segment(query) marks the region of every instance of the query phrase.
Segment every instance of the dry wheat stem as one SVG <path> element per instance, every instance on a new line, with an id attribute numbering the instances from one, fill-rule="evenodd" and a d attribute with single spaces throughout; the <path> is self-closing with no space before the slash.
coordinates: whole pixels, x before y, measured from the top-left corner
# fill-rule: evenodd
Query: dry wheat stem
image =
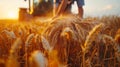
<path id="1" fill-rule="evenodd" d="M 107 38 L 111 41 L 111 45 L 112 45 L 115 51 L 116 56 L 118 61 L 120 62 L 120 47 L 111 36 L 105 35 L 103 35 L 103 39 L 104 41 L 106 37 Z"/>
<path id="2" fill-rule="evenodd" d="M 101 22 L 100 24 L 95 26 L 89 33 L 85 41 L 84 46 L 80 46 L 82 47 L 83 55 L 82 57 L 83 61 L 83 67 L 86 67 L 85 62 L 85 54 L 88 52 L 92 45 L 91 44 L 96 38 L 98 35 L 103 26 L 103 24 Z"/>
<path id="3" fill-rule="evenodd" d="M 103 26 L 103 24 L 101 23 L 97 25 L 89 32 L 89 33 L 85 41 L 83 48 L 83 52 L 85 52 L 89 51 L 90 47 L 91 49 L 92 44 L 91 44 L 96 38 L 101 30 Z"/>

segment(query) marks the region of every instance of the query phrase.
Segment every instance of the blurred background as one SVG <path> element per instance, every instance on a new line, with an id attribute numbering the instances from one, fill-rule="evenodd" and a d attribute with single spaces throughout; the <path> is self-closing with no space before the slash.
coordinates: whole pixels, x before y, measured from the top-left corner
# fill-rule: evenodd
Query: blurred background
<path id="1" fill-rule="evenodd" d="M 85 0 L 84 13 L 85 18 L 87 16 L 98 16 L 96 17 L 107 15 L 120 15 L 120 3 L 119 5 L 120 1 L 120 0 Z M 28 1 L 20 0 L 0 0 L 0 19 L 18 19 L 18 16 L 19 8 L 23 7 L 24 8 L 28 8 L 29 4 L 28 6 Z M 76 2 L 75 2 L 72 7 L 72 12 L 74 13 L 78 13 L 77 10 L 77 6 Z M 34 0 L 36 1 L 38 0 Z"/>

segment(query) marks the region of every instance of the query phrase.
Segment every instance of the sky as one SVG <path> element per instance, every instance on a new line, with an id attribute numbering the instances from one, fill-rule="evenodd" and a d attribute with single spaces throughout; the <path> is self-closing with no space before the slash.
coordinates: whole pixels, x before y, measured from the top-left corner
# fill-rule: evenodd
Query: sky
<path id="1" fill-rule="evenodd" d="M 84 16 L 97 16 L 112 15 L 120 15 L 120 4 L 119 6 L 120 0 L 85 0 L 84 11 Z M 0 0 L 0 19 L 13 19 L 18 18 L 18 12 L 20 7 L 26 7 L 27 9 L 28 5 L 28 2 L 26 2 L 23 0 Z M 77 7 L 76 2 L 72 8 L 72 12 L 75 13 L 79 12 L 77 11 Z"/>

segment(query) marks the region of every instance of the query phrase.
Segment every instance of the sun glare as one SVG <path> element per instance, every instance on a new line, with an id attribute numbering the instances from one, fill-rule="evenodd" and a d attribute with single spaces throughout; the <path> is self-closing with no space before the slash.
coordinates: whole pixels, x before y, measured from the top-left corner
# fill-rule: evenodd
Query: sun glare
<path id="1" fill-rule="evenodd" d="M 16 11 L 10 11 L 8 14 L 8 19 L 17 19 L 18 17 L 18 15 Z"/>

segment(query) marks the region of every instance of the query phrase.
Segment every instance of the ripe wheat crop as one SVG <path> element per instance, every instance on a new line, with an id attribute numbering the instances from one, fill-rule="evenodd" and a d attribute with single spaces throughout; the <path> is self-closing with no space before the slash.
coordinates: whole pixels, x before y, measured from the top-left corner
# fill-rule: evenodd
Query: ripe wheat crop
<path id="1" fill-rule="evenodd" d="M 69 16 L 65 17 L 64 17 L 56 19 L 52 21 L 44 22 L 35 21 L 29 22 L 24 22 L 24 23 L 16 21 L 17 22 L 9 21 L 0 21 L 0 67 L 34 67 L 32 66 L 39 67 L 120 67 L 120 17 L 118 16 L 105 16 L 100 18 L 94 17 L 96 18 L 91 17 L 83 18 L 85 19 L 81 20 L 76 16 Z"/>

